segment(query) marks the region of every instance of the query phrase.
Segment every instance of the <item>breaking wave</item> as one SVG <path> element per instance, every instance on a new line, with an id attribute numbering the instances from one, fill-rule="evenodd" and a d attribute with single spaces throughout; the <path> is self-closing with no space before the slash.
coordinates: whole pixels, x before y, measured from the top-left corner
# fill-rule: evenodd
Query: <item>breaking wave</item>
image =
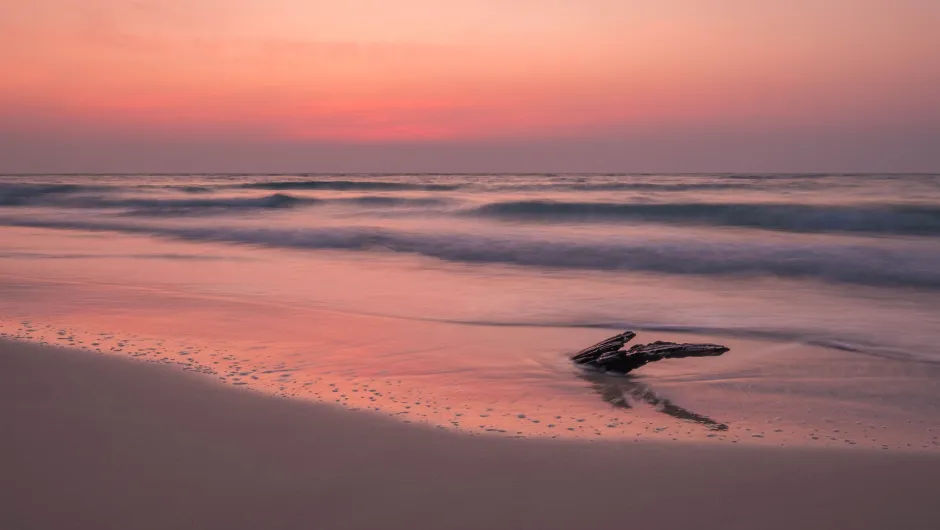
<path id="1" fill-rule="evenodd" d="M 431 206 L 441 206 L 449 203 L 450 201 L 440 198 L 403 197 L 366 195 L 364 196 L 322 199 L 323 202 L 338 204 L 350 204 L 363 206 L 382 207 Z"/>
<path id="2" fill-rule="evenodd" d="M 238 197 L 205 199 L 137 199 L 97 200 L 91 205 L 95 207 L 129 208 L 127 215 L 153 216 L 191 214 L 208 214 L 224 212 L 234 210 L 238 211 L 276 209 L 290 208 L 303 204 L 312 204 L 319 201 L 311 198 L 300 198 L 278 193 L 262 197 L 236 198 Z"/>
<path id="3" fill-rule="evenodd" d="M 692 240 L 680 244 L 648 241 L 581 242 L 535 238 L 489 236 L 446 233 L 414 233 L 374 228 L 299 228 L 295 229 L 214 227 L 188 227 L 89 221 L 66 221 L 0 217 L 0 223 L 15 226 L 135 233 L 182 239 L 280 248 L 367 251 L 385 251 L 414 254 L 453 262 L 502 264 L 531 267 L 642 272 L 660 274 L 703 276 L 766 276 L 860 285 L 940 289 L 940 252 L 919 246 L 877 247 L 848 244 L 839 245 L 727 243 Z"/>
<path id="4" fill-rule="evenodd" d="M 739 227 L 803 233 L 846 232 L 905 235 L 940 235 L 940 207 L 927 205 L 901 204 L 840 206 L 836 205 L 763 204 L 755 203 L 637 203 L 633 204 L 586 202 L 514 201 L 487 204 L 474 210 L 472 214 L 504 220 L 544 222 L 651 222 L 667 224 Z"/>
<path id="5" fill-rule="evenodd" d="M 0 206 L 29 206 L 42 203 L 56 197 L 60 198 L 65 196 L 89 192 L 103 191 L 105 187 L 70 184 L 11 183 L 0 183 Z"/>
<path id="6" fill-rule="evenodd" d="M 240 186 L 244 188 L 274 190 L 322 190 L 345 191 L 367 190 L 380 191 L 405 191 L 409 190 L 424 191 L 447 191 L 459 189 L 459 184 L 441 184 L 359 180 L 313 180 L 291 181 L 267 181 L 247 183 Z"/>

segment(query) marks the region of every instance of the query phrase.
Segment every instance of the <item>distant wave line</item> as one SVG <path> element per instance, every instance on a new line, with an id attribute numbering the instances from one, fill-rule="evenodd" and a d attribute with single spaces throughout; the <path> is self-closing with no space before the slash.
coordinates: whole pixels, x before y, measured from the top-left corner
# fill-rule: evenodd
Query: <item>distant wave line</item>
<path id="1" fill-rule="evenodd" d="M 807 233 L 846 232 L 905 235 L 940 235 L 940 206 L 928 204 L 811 205 L 797 204 L 725 203 L 622 203 L 545 201 L 532 200 L 489 203 L 467 213 L 474 215 L 504 220 L 552 223 L 571 222 L 649 222 L 666 224 L 720 226 Z"/>
<path id="2" fill-rule="evenodd" d="M 261 181 L 242 184 L 238 187 L 254 189 L 279 190 L 331 190 L 338 191 L 361 190 L 402 191 L 409 190 L 438 191 L 451 191 L 459 188 L 460 184 L 437 184 L 388 181 L 358 180 L 292 180 L 288 181 Z"/>
<path id="3" fill-rule="evenodd" d="M 499 264 L 543 268 L 624 271 L 660 274 L 727 277 L 766 276 L 871 286 L 940 289 L 940 252 L 917 248 L 892 248 L 852 245 L 720 243 L 692 240 L 682 243 L 670 243 L 651 241 L 577 242 L 539 238 L 508 238 L 448 233 L 413 233 L 374 228 L 295 228 L 189 227 L 91 221 L 65 221 L 46 219 L 0 217 L 0 223 L 12 226 L 134 233 L 190 240 L 279 248 L 314 250 L 382 251 L 413 254 L 449 261 L 473 264 Z"/>

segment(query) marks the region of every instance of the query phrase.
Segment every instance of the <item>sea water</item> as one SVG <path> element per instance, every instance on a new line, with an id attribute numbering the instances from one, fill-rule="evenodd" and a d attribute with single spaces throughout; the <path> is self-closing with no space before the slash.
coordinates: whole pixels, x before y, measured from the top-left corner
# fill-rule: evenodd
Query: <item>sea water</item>
<path id="1" fill-rule="evenodd" d="M 250 175 L 37 175 L 0 177 L 0 315 L 6 335 L 175 364 L 238 386 L 376 412 L 449 429 L 525 436 L 616 437 L 863 445 L 935 450 L 940 379 L 940 175 L 345 175 Z M 626 328 L 639 332 L 635 342 L 704 340 L 728 344 L 733 350 L 721 358 L 661 362 L 624 379 L 583 372 L 569 365 L 566 355 Z"/>

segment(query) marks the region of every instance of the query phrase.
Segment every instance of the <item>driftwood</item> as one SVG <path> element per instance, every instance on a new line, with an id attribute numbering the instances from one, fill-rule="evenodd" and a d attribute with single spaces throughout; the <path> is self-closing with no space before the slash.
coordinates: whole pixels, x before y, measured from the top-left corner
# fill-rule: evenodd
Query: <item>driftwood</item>
<path id="1" fill-rule="evenodd" d="M 602 354 L 612 351 L 616 351 L 622 348 L 626 342 L 630 342 L 636 335 L 633 331 L 626 331 L 580 351 L 572 356 L 572 360 L 578 364 L 585 364 L 590 363 L 597 359 Z"/>
<path id="2" fill-rule="evenodd" d="M 641 367 L 649 363 L 665 359 L 718 356 L 730 350 L 726 346 L 714 344 L 686 344 L 658 341 L 649 344 L 635 345 L 625 350 L 623 346 L 637 335 L 631 331 L 626 331 L 574 354 L 571 360 L 577 364 L 592 367 L 603 371 L 624 374 Z"/>

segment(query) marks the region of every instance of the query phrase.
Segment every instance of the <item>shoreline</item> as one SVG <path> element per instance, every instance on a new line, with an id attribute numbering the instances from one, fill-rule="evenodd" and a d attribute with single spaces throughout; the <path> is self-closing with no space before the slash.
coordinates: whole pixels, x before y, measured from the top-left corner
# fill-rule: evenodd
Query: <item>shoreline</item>
<path id="1" fill-rule="evenodd" d="M 166 366 L 79 350 L 0 340 L 1 418 L 11 434 L 0 438 L 0 465 L 5 471 L 0 527 L 15 529 L 54 528 L 472 528 L 643 528 L 934 528 L 940 517 L 931 486 L 940 480 L 940 458 L 925 454 L 851 450 L 560 440 L 474 436 L 409 425 L 376 415 L 352 414 L 338 407 L 264 396 Z"/>
<path id="2" fill-rule="evenodd" d="M 903 361 L 862 357 L 840 351 L 797 344 L 738 340 L 730 343 L 734 353 L 711 359 L 693 359 L 647 366 L 639 378 L 618 377 L 575 369 L 565 355 L 516 365 L 517 373 L 496 365 L 473 366 L 479 372 L 447 375 L 455 386 L 425 379 L 435 373 L 420 364 L 406 362 L 389 371 L 370 368 L 366 356 L 376 348 L 333 352 L 328 349 L 304 354 L 304 360 L 326 359 L 326 363 L 304 365 L 284 354 L 260 359 L 245 343 L 139 335 L 141 331 L 101 332 L 26 319 L 0 319 L 0 340 L 6 339 L 164 365 L 194 373 L 230 388 L 250 389 L 258 393 L 367 412 L 402 423 L 422 425 L 460 433 L 515 438 L 545 438 L 590 441 L 641 441 L 705 445 L 743 445 L 886 450 L 938 454 L 937 425 L 929 404 L 910 402 L 910 409 L 894 395 L 854 402 L 878 376 L 882 389 L 905 387 L 913 399 L 927 399 L 935 385 L 929 373 L 907 372 Z M 581 330 L 577 341 L 553 328 L 507 332 L 501 328 L 491 328 L 489 340 L 546 341 L 547 332 L 573 345 L 597 339 L 598 329 Z M 679 334 L 654 337 L 681 342 L 718 342 L 716 336 Z M 530 386 L 523 388 L 493 386 L 490 371 Z M 466 354 L 481 353 L 469 335 L 464 335 L 471 345 Z M 334 323 L 342 330 L 351 324 L 344 317 Z M 468 330 L 451 326 L 453 331 L 464 333 Z M 850 381 L 841 379 L 844 373 L 852 374 Z"/>

